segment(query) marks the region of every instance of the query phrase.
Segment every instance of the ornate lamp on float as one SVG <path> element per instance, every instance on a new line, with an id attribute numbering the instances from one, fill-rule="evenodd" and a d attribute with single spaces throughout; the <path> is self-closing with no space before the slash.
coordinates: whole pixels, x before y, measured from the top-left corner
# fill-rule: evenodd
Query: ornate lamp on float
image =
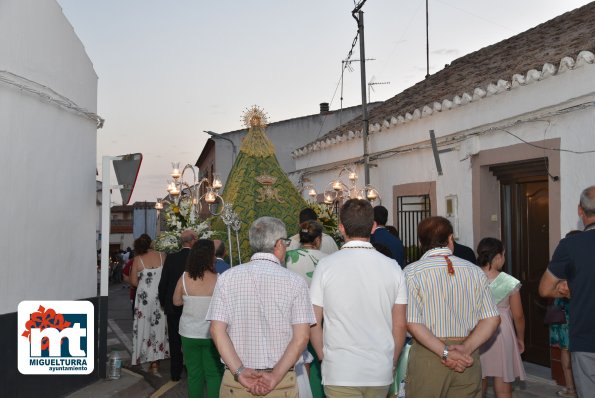
<path id="1" fill-rule="evenodd" d="M 192 221 L 198 219 L 201 208 L 202 199 L 208 205 L 210 214 L 217 215 L 221 213 L 215 213 L 212 206 L 219 200 L 223 206 L 224 204 L 223 199 L 218 193 L 222 187 L 222 183 L 219 177 L 215 175 L 211 183 L 207 178 L 202 178 L 199 182 L 197 179 L 197 174 L 194 166 L 187 164 L 180 172 L 179 162 L 172 164 L 172 170 L 170 174 L 173 180 L 168 180 L 166 189 L 168 193 L 169 200 L 158 198 L 155 207 L 158 211 L 163 210 L 164 203 L 177 206 L 179 208 L 183 201 L 188 201 L 192 215 Z M 192 173 L 192 184 L 185 182 L 183 176 L 189 169 Z M 200 190 L 204 183 L 207 187 L 207 191 L 204 195 L 200 196 Z"/>
<path id="2" fill-rule="evenodd" d="M 366 199 L 373 204 L 376 202 L 381 203 L 381 198 L 377 189 L 371 185 L 367 185 L 362 188 L 357 186 L 358 175 L 353 168 L 343 167 L 340 171 L 336 179 L 330 182 L 329 183 L 323 195 L 323 202 L 328 205 L 332 205 L 336 203 L 340 200 L 355 199 Z M 304 188 L 311 198 L 316 198 L 318 192 L 310 185 Z M 347 175 L 348 183 L 342 181 L 341 177 Z"/>
<path id="3" fill-rule="evenodd" d="M 170 174 L 173 180 L 169 180 L 167 185 L 168 199 L 164 199 L 158 198 L 155 207 L 159 212 L 164 209 L 164 204 L 169 205 L 177 219 L 170 223 L 170 228 L 175 224 L 175 229 L 179 232 L 185 228 L 191 228 L 197 225 L 203 201 L 207 206 L 210 214 L 221 217 L 227 227 L 227 231 L 229 246 L 229 254 L 230 265 L 233 265 L 233 258 L 231 232 L 232 227 L 236 234 L 236 242 L 238 239 L 238 232 L 241 226 L 241 222 L 237 214 L 233 212 L 231 203 L 225 203 L 219 193 L 223 185 L 219 176 L 215 174 L 211 183 L 207 178 L 197 179 L 197 174 L 194 166 L 187 164 L 180 172 L 179 163 L 172 163 L 172 170 Z M 192 173 L 192 183 L 184 182 L 184 175 L 189 169 Z M 200 196 L 201 188 L 206 185 L 206 192 Z M 218 201 L 220 203 L 219 212 L 215 206 Z M 238 244 L 238 259 L 241 258 Z M 185 221 L 183 224 L 181 220 Z"/>

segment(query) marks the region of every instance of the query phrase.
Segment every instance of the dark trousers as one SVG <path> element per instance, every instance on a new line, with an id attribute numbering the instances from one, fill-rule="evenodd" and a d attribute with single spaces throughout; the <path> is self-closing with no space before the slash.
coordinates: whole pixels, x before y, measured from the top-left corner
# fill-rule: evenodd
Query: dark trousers
<path id="1" fill-rule="evenodd" d="M 175 307 L 173 314 L 167 314 L 167 319 L 169 343 L 170 355 L 171 359 L 170 374 L 172 379 L 179 379 L 183 369 L 183 358 L 181 341 L 181 337 L 179 334 L 179 324 L 182 311 L 180 306 L 179 312 Z"/>

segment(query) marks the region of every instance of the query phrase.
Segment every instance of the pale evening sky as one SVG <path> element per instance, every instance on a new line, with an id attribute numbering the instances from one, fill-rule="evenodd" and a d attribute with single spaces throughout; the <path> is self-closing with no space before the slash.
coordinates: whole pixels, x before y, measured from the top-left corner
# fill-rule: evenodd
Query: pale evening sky
<path id="1" fill-rule="evenodd" d="M 106 119 L 104 128 L 98 131 L 97 163 L 101 179 L 101 156 L 142 152 L 144 158 L 131 203 L 163 197 L 172 161 L 194 164 L 208 138 L 202 131 L 209 130 L 221 133 L 242 128 L 241 119 L 242 111 L 255 104 L 265 109 L 271 122 L 318 113 L 320 102 L 331 102 L 331 111 L 340 107 L 340 89 L 336 91 L 341 73 L 341 60 L 345 59 L 357 31 L 357 24 L 350 14 L 355 4 L 350 0 L 253 1 L 223 0 L 210 2 L 191 0 L 57 0 L 84 46 L 98 76 L 98 114 Z M 430 0 L 430 73 L 435 73 L 456 58 L 512 36 L 590 2 L 578 0 L 501 0 L 497 2 L 481 0 Z M 426 73 L 425 1 L 368 0 L 364 7 L 366 58 L 376 59 L 366 63 L 367 81 L 390 82 L 386 85 L 375 85 L 371 101 L 386 100 L 423 79 Z M 344 107 L 361 104 L 359 65 L 353 63 L 353 71 L 344 71 Z M 351 58 L 359 59 L 359 43 Z M 120 194 L 114 193 L 111 201 L 120 202 Z"/>

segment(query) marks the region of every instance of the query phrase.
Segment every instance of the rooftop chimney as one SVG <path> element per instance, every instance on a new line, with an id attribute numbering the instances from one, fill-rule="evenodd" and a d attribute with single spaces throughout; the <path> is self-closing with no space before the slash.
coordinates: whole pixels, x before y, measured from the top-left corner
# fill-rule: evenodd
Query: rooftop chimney
<path id="1" fill-rule="evenodd" d="M 322 114 L 329 113 L 329 103 L 325 102 L 321 103 L 320 104 L 320 113 Z"/>

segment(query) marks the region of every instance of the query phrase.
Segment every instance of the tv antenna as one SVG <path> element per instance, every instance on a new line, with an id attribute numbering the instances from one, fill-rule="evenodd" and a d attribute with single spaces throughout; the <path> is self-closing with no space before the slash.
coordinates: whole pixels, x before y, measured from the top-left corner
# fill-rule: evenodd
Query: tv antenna
<path id="1" fill-rule="evenodd" d="M 370 92 L 375 92 L 374 88 L 372 87 L 375 85 L 387 85 L 392 83 L 387 81 L 385 82 L 374 82 L 374 76 L 368 84 L 368 103 L 372 102 L 371 101 L 371 97 Z"/>

